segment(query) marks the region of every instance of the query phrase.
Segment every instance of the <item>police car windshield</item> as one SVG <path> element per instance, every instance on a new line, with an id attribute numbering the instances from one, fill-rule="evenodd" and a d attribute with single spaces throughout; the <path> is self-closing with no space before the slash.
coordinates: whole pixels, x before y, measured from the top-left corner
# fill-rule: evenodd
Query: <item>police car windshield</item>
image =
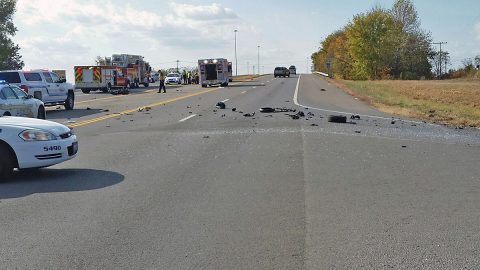
<path id="1" fill-rule="evenodd" d="M 0 81 L 4 81 L 7 83 L 21 83 L 21 80 L 19 75 L 18 72 L 1 72 L 0 75 Z"/>
<path id="2" fill-rule="evenodd" d="M 168 73 L 167 77 L 179 77 L 179 74 L 173 73 L 169 74 Z"/>
<path id="3" fill-rule="evenodd" d="M 13 85 L 11 88 L 19 98 L 25 98 L 27 96 L 24 91 L 17 87 L 13 87 Z"/>

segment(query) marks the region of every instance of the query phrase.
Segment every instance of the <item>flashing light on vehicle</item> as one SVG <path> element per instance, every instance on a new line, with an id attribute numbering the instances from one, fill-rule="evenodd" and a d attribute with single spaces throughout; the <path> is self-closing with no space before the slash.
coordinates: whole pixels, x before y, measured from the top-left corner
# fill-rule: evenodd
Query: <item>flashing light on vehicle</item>
<path id="1" fill-rule="evenodd" d="M 25 141 L 49 141 L 56 140 L 56 139 L 55 135 L 45 131 L 34 129 L 30 130 L 26 130 L 19 134 L 19 137 Z"/>
<path id="2" fill-rule="evenodd" d="M 208 64 L 208 60 L 204 60 L 203 62 L 204 64 Z"/>
<path id="3" fill-rule="evenodd" d="M 219 60 L 215 59 L 213 61 L 214 64 L 218 63 L 218 61 Z"/>
<path id="4" fill-rule="evenodd" d="M 7 83 L 6 80 L 0 80 L 0 84 L 6 84 Z"/>

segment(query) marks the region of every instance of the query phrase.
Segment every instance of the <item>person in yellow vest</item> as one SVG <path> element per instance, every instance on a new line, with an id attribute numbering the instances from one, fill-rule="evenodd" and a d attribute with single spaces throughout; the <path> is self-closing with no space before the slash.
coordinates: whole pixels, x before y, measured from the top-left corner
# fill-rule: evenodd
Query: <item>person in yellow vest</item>
<path id="1" fill-rule="evenodd" d="M 163 92 L 166 93 L 165 78 L 164 73 L 163 75 L 163 71 L 159 71 L 159 88 L 158 93 L 162 93 L 161 92 L 163 88 Z"/>

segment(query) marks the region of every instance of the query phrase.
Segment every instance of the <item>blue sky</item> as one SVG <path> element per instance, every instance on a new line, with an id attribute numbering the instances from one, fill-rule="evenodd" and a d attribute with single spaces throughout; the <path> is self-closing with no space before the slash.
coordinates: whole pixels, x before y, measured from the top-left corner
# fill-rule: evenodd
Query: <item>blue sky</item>
<path id="1" fill-rule="evenodd" d="M 138 1 L 116 0 L 97 1 L 89 0 L 57 0 L 54 6 L 50 0 L 19 0 L 17 13 L 14 19 L 19 31 L 14 40 L 20 44 L 27 68 L 67 69 L 71 73 L 73 66 L 93 64 L 96 55 L 108 56 L 114 53 L 142 54 L 156 68 L 172 67 L 177 59 L 185 66 L 194 66 L 198 58 L 225 57 L 234 61 L 234 29 L 238 29 L 238 73 L 252 72 L 252 66 L 257 64 L 257 46 L 260 46 L 260 65 L 266 73 L 278 65 L 288 66 L 293 64 L 303 73 L 309 65 L 309 57 L 316 49 L 322 39 L 332 32 L 344 26 L 356 14 L 364 12 L 377 5 L 387 8 L 392 6 L 394 0 L 287 1 L 283 0 L 251 1 L 226 0 L 208 1 L 199 0 L 185 1 L 170 1 L 150 0 Z M 424 30 L 430 31 L 434 40 L 449 42 L 443 47 L 450 52 L 453 66 L 458 66 L 464 58 L 480 55 L 480 2 L 472 0 L 442 1 L 416 0 L 415 4 Z"/>

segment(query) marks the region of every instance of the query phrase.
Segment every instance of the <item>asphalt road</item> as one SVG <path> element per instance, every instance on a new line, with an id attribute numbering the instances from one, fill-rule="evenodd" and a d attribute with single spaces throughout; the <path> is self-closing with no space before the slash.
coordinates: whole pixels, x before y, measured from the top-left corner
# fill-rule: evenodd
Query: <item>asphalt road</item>
<path id="1" fill-rule="evenodd" d="M 80 151 L 77 159 L 37 172 L 19 172 L 13 180 L 0 185 L 0 269 L 480 269 L 480 132 L 475 129 L 457 130 L 413 120 L 403 120 L 378 112 L 314 75 L 289 78 L 260 77 L 257 81 L 233 83 L 229 88 L 203 88 L 196 86 L 169 88 L 166 94 L 157 94 L 154 89 L 139 89 L 126 96 L 114 96 L 98 93 L 77 96 L 77 109 L 70 113 L 52 107 L 46 115 L 49 119 L 73 126 L 80 141 Z M 291 108 L 304 111 L 306 117 L 295 120 L 285 113 L 261 114 L 258 109 L 266 106 Z M 344 124 L 329 123 L 326 116 L 340 112 L 346 115 L 360 114 L 361 119 Z M 214 107 L 218 101 L 225 101 L 228 109 L 220 110 Z M 254 112 L 253 118 L 242 116 Z"/>

